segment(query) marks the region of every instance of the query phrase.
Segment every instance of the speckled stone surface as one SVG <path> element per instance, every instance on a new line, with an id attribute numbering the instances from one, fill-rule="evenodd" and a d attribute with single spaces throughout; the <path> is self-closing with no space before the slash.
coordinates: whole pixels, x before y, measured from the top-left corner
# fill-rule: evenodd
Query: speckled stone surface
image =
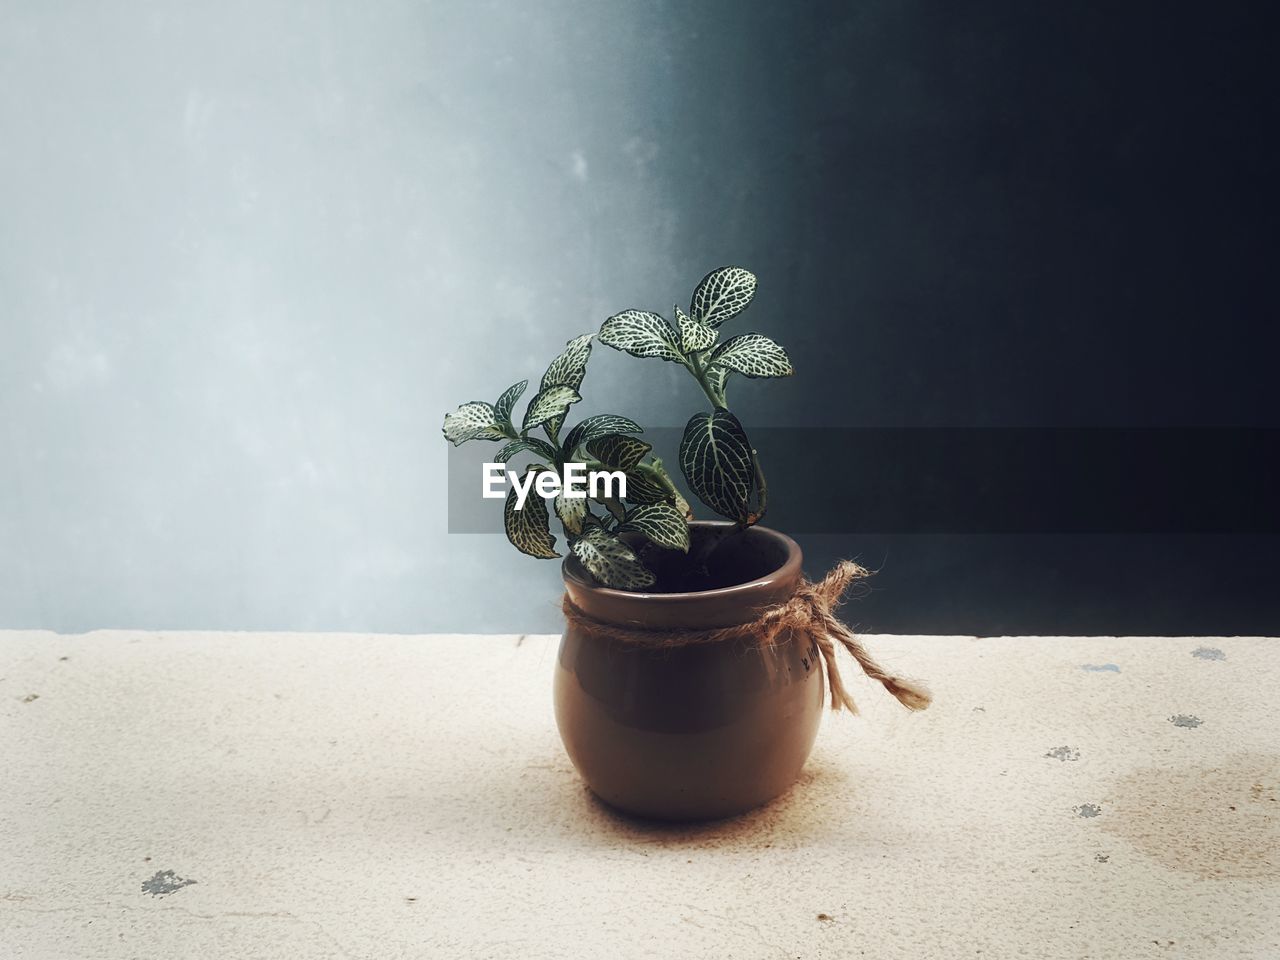
<path id="1" fill-rule="evenodd" d="M 655 826 L 614 815 L 585 792 L 560 747 L 549 700 L 555 638 L 98 632 L 82 636 L 0 631 L 0 727 L 4 744 L 0 812 L 0 957 L 57 960 L 132 958 L 736 958 L 1280 958 L 1280 640 L 871 637 L 870 645 L 892 669 L 930 681 L 938 701 L 928 713 L 909 714 L 864 680 L 850 680 L 864 716 L 828 715 L 803 781 L 773 805 L 735 820 L 700 826 Z"/>

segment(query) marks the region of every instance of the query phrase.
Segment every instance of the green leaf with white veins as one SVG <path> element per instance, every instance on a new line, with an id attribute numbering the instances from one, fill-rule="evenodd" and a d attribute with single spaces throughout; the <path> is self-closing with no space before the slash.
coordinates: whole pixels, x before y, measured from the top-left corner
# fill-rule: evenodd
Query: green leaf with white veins
<path id="1" fill-rule="evenodd" d="M 516 439 L 504 445 L 495 455 L 494 462 L 505 463 L 520 452 L 531 451 L 543 459 L 552 462 L 556 461 L 556 453 L 547 443 L 534 437 Z"/>
<path id="2" fill-rule="evenodd" d="M 565 350 L 554 359 L 544 374 L 540 386 L 541 391 L 553 386 L 568 386 L 578 390 L 584 377 L 591 350 L 591 342 L 594 335 L 589 333 L 568 341 Z"/>
<path id="3" fill-rule="evenodd" d="M 555 497 L 553 504 L 555 512 L 567 531 L 575 535 L 582 532 L 588 509 L 588 502 L 586 497 L 569 497 L 562 493 Z"/>
<path id="4" fill-rule="evenodd" d="M 637 468 L 637 472 L 642 472 L 647 476 L 654 478 L 655 482 L 667 491 L 667 496 L 681 514 L 688 520 L 693 520 L 693 515 L 688 503 L 672 483 L 661 459 L 653 456 L 648 463 Z"/>
<path id="5" fill-rule="evenodd" d="M 473 401 L 461 405 L 454 411 L 444 417 L 443 432 L 446 439 L 456 446 L 473 439 L 499 440 L 508 437 L 502 429 L 493 406 L 485 402 Z"/>
<path id="6" fill-rule="evenodd" d="M 684 362 L 677 334 L 661 315 L 637 310 L 628 310 L 607 319 L 602 326 L 599 334 L 600 342 L 638 357 L 656 357 L 667 361 Z"/>
<path id="7" fill-rule="evenodd" d="M 566 385 L 550 386 L 542 391 L 530 402 L 524 418 L 523 429 L 528 430 L 550 420 L 563 417 L 571 404 L 579 402 L 582 398 L 574 388 Z"/>
<path id="8" fill-rule="evenodd" d="M 520 396 L 529 384 L 529 380 L 522 380 L 518 383 L 514 383 L 502 392 L 502 396 L 498 397 L 498 402 L 493 405 L 493 413 L 505 427 L 511 427 L 511 412 Z"/>
<path id="9" fill-rule="evenodd" d="M 680 347 L 686 354 L 698 352 L 708 349 L 716 342 L 717 332 L 714 328 L 691 318 L 677 305 L 675 310 L 680 332 Z"/>
<path id="10" fill-rule="evenodd" d="M 743 310 L 751 301 L 756 290 L 757 282 L 755 275 L 740 267 L 723 267 L 711 272 L 700 282 L 693 295 L 690 311 L 694 319 L 716 328 Z"/>
<path id="11" fill-rule="evenodd" d="M 564 351 L 554 359 L 544 374 L 540 386 L 541 391 L 558 386 L 567 386 L 576 390 L 580 387 L 585 375 L 587 364 L 591 351 L 592 334 L 585 334 L 568 341 Z M 557 434 L 563 424 L 564 414 L 546 420 L 546 425 L 551 434 Z"/>
<path id="12" fill-rule="evenodd" d="M 784 377 L 792 375 L 794 371 L 785 350 L 769 338 L 759 334 L 749 333 L 734 337 L 720 345 L 710 356 L 708 364 L 721 366 L 752 378 Z"/>
<path id="13" fill-rule="evenodd" d="M 626 590 L 642 589 L 653 584 L 656 579 L 623 541 L 599 527 L 590 527 L 584 535 L 573 542 L 571 549 L 583 566 L 599 581 L 606 586 Z"/>
<path id="14" fill-rule="evenodd" d="M 517 495 L 514 485 L 507 495 L 504 511 L 504 524 L 507 537 L 518 550 L 532 557 L 543 559 L 554 559 L 561 555 L 554 549 L 556 538 L 550 531 L 548 511 L 544 500 L 531 485 L 521 509 L 516 509 Z M 541 472 L 532 468 L 526 475 Z"/>
<path id="15" fill-rule="evenodd" d="M 754 485 L 754 459 L 749 441 L 739 421 L 729 410 L 718 408 L 712 413 L 696 413 L 687 424 L 681 443 L 679 453 L 682 470 L 692 490 L 704 504 L 720 515 L 739 523 L 747 523 L 750 518 L 749 502 Z"/>
<path id="16" fill-rule="evenodd" d="M 589 416 L 573 427 L 564 442 L 563 448 L 566 458 L 572 457 L 578 447 L 598 437 L 614 433 L 643 433 L 643 427 L 628 418 L 610 414 Z"/>
<path id="17" fill-rule="evenodd" d="M 586 445 L 587 452 L 610 468 L 629 471 L 652 449 L 650 444 L 636 438 L 618 434 L 611 434 L 590 440 Z"/>
<path id="18" fill-rule="evenodd" d="M 662 547 L 689 552 L 689 535 L 688 526 L 684 516 L 673 504 L 664 502 L 641 505 L 635 508 L 628 514 L 624 523 L 618 527 L 619 531 L 632 531 L 639 532 L 652 542 Z"/>
<path id="19" fill-rule="evenodd" d="M 631 503 L 653 503 L 670 501 L 673 497 L 673 493 L 661 480 L 650 465 L 638 464 L 627 472 L 627 494 L 625 499 Z"/>

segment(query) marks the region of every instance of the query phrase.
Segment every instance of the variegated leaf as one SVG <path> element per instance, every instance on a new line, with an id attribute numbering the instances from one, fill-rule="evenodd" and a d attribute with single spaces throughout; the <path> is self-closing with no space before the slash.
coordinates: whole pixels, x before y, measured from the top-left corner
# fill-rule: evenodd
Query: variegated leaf
<path id="1" fill-rule="evenodd" d="M 687 424 L 679 450 L 682 470 L 691 489 L 704 504 L 720 515 L 740 523 L 747 523 L 750 518 L 750 503 L 754 482 L 754 464 L 753 453 L 746 434 L 737 418 L 727 410 L 720 408 L 711 413 L 696 413 Z"/>
<path id="2" fill-rule="evenodd" d="M 552 362 L 544 374 L 540 386 L 541 392 L 555 386 L 568 386 L 575 390 L 579 389 L 584 378 L 591 349 L 592 334 L 584 334 L 567 342 L 566 348 Z M 566 415 L 562 413 L 546 421 L 546 427 L 550 435 L 558 435 Z"/>
<path id="3" fill-rule="evenodd" d="M 652 542 L 662 547 L 689 552 L 689 531 L 685 515 L 673 504 L 664 502 L 640 505 L 629 512 L 624 523 L 619 527 L 619 531 L 632 531 L 639 532 Z"/>
<path id="4" fill-rule="evenodd" d="M 553 504 L 555 512 L 567 531 L 572 534 L 576 535 L 582 532 L 584 524 L 588 511 L 588 500 L 584 497 L 567 497 L 563 492 L 555 497 Z"/>
<path id="5" fill-rule="evenodd" d="M 522 429 L 528 430 L 554 418 L 563 417 L 571 404 L 579 402 L 582 398 L 573 387 L 562 385 L 548 387 L 540 392 L 530 403 L 526 411 Z"/>
<path id="6" fill-rule="evenodd" d="M 638 464 L 627 472 L 627 490 L 626 501 L 633 503 L 653 503 L 669 501 L 673 496 L 672 492 L 650 465 Z"/>
<path id="7" fill-rule="evenodd" d="M 679 347 L 678 336 L 665 319 L 654 313 L 636 310 L 627 310 L 607 319 L 602 326 L 599 334 L 600 342 L 638 357 L 656 357 L 664 360 L 682 362 L 683 356 Z"/>
<path id="8" fill-rule="evenodd" d="M 456 446 L 473 439 L 500 440 L 505 439 L 506 435 L 501 428 L 493 406 L 485 402 L 473 401 L 462 404 L 454 411 L 445 416 L 442 432 L 447 440 Z"/>
<path id="9" fill-rule="evenodd" d="M 718 335 L 716 329 L 701 322 L 690 318 L 677 304 L 675 311 L 680 333 L 680 346 L 683 352 L 687 354 L 703 351 L 711 347 L 716 341 Z"/>
<path id="10" fill-rule="evenodd" d="M 528 380 L 522 380 L 508 388 L 502 393 L 494 406 L 496 416 L 499 422 L 509 427 L 511 426 L 511 415 L 515 404 L 527 387 Z"/>
<path id="11" fill-rule="evenodd" d="M 590 440 L 586 445 L 587 452 L 612 469 L 631 470 L 652 448 L 647 442 L 621 434 L 610 434 Z"/>
<path id="12" fill-rule="evenodd" d="M 613 433 L 642 433 L 644 428 L 628 418 L 610 414 L 601 414 L 588 417 L 573 427 L 564 441 L 563 448 L 566 458 L 572 457 L 577 448 L 597 437 Z"/>
<path id="13" fill-rule="evenodd" d="M 531 487 L 521 509 L 516 510 L 517 496 L 514 486 L 508 493 L 504 510 L 504 527 L 509 541 L 521 552 L 539 559 L 554 559 L 561 555 L 554 550 L 556 539 L 550 531 L 548 510 L 542 497 Z"/>
<path id="14" fill-rule="evenodd" d="M 666 493 L 679 512 L 688 522 L 694 518 L 688 503 L 672 482 L 662 460 L 657 457 L 652 457 L 649 462 L 641 468 L 646 475 L 651 475 Z"/>
<path id="15" fill-rule="evenodd" d="M 751 272 L 739 267 L 723 267 L 709 273 L 699 284 L 694 293 L 691 303 L 690 312 L 693 318 L 712 327 L 717 327 L 743 310 L 751 301 L 756 290 L 757 279 Z"/>
<path id="16" fill-rule="evenodd" d="M 710 365 L 723 367 L 753 378 L 783 377 L 789 376 L 794 372 L 785 350 L 769 338 L 754 332 L 734 337 L 720 345 L 711 355 L 709 361 Z"/>
<path id="17" fill-rule="evenodd" d="M 544 391 L 549 387 L 558 386 L 567 386 L 577 390 L 580 386 L 585 375 L 587 364 L 590 354 L 593 334 L 588 333 L 568 341 L 565 349 L 550 364 L 541 381 L 540 389 Z"/>
<path id="18" fill-rule="evenodd" d="M 571 549 L 582 564 L 596 580 L 608 587 L 627 590 L 635 590 L 650 586 L 657 580 L 625 543 L 600 527 L 591 527 L 582 536 L 573 542 Z"/>
<path id="19" fill-rule="evenodd" d="M 549 444 L 535 437 L 516 439 L 504 445 L 496 454 L 494 462 L 505 463 L 520 452 L 531 451 L 535 453 L 540 457 L 550 462 L 556 462 L 556 453 Z"/>

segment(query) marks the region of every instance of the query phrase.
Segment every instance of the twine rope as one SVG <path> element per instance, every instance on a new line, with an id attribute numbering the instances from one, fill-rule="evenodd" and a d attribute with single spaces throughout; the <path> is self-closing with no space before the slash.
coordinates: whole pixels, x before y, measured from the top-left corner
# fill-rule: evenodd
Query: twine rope
<path id="1" fill-rule="evenodd" d="M 750 640 L 761 647 L 774 645 L 785 631 L 810 637 L 822 653 L 833 710 L 846 709 L 855 715 L 859 711 L 842 680 L 837 660 L 837 643 L 858 662 L 865 675 L 878 682 L 905 707 L 912 710 L 925 710 L 931 702 L 931 695 L 925 687 L 915 682 L 889 673 L 874 660 L 854 632 L 836 616 L 835 612 L 851 584 L 870 575 L 864 567 L 847 560 L 839 563 L 818 583 L 803 578 L 794 595 L 786 602 L 767 609 L 754 621 L 729 627 L 706 630 L 658 629 L 612 624 L 593 618 L 573 603 L 567 594 L 563 597 L 562 608 L 567 621 L 597 637 L 654 649 L 663 649 L 733 640 Z"/>

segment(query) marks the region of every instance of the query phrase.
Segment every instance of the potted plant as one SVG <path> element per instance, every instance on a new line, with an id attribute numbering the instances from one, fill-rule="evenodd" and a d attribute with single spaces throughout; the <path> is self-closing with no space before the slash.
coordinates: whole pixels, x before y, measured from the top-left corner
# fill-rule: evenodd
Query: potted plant
<path id="1" fill-rule="evenodd" d="M 767 486 L 759 458 L 726 398 L 731 377 L 764 378 L 792 375 L 784 348 L 758 333 L 744 333 L 720 341 L 721 327 L 746 309 L 756 292 L 756 276 L 736 266 L 708 273 L 695 290 L 687 313 L 676 305 L 673 325 L 657 313 L 628 309 L 606 319 L 597 336 L 601 343 L 635 356 L 677 363 L 690 372 L 710 408 L 692 414 L 677 451 L 680 470 L 694 497 L 724 520 L 698 521 L 634 420 L 610 413 L 588 416 L 561 435 L 586 371 L 593 335 L 575 337 L 547 369 L 517 428 L 512 413 L 528 382 L 511 385 L 494 403 L 467 402 L 445 417 L 444 435 L 454 445 L 477 439 L 502 442 L 493 463 L 528 457 L 524 472 L 512 471 L 503 515 L 507 537 L 522 552 L 542 559 L 558 558 L 549 519 L 557 517 L 570 549 L 562 565 L 566 621 L 555 674 L 555 714 L 567 751 L 591 789 L 609 804 L 635 814 L 664 819 L 702 819 L 732 815 L 768 801 L 793 784 L 811 750 L 828 690 L 832 708 L 855 709 L 835 662 L 838 645 L 912 710 L 928 706 L 928 693 L 910 682 L 885 673 L 832 611 L 849 584 L 866 572 L 846 561 L 816 584 L 803 579 L 801 549 L 790 537 L 759 525 L 767 510 Z M 572 480 L 581 475 L 617 477 L 625 491 L 590 486 L 577 496 Z"/>

